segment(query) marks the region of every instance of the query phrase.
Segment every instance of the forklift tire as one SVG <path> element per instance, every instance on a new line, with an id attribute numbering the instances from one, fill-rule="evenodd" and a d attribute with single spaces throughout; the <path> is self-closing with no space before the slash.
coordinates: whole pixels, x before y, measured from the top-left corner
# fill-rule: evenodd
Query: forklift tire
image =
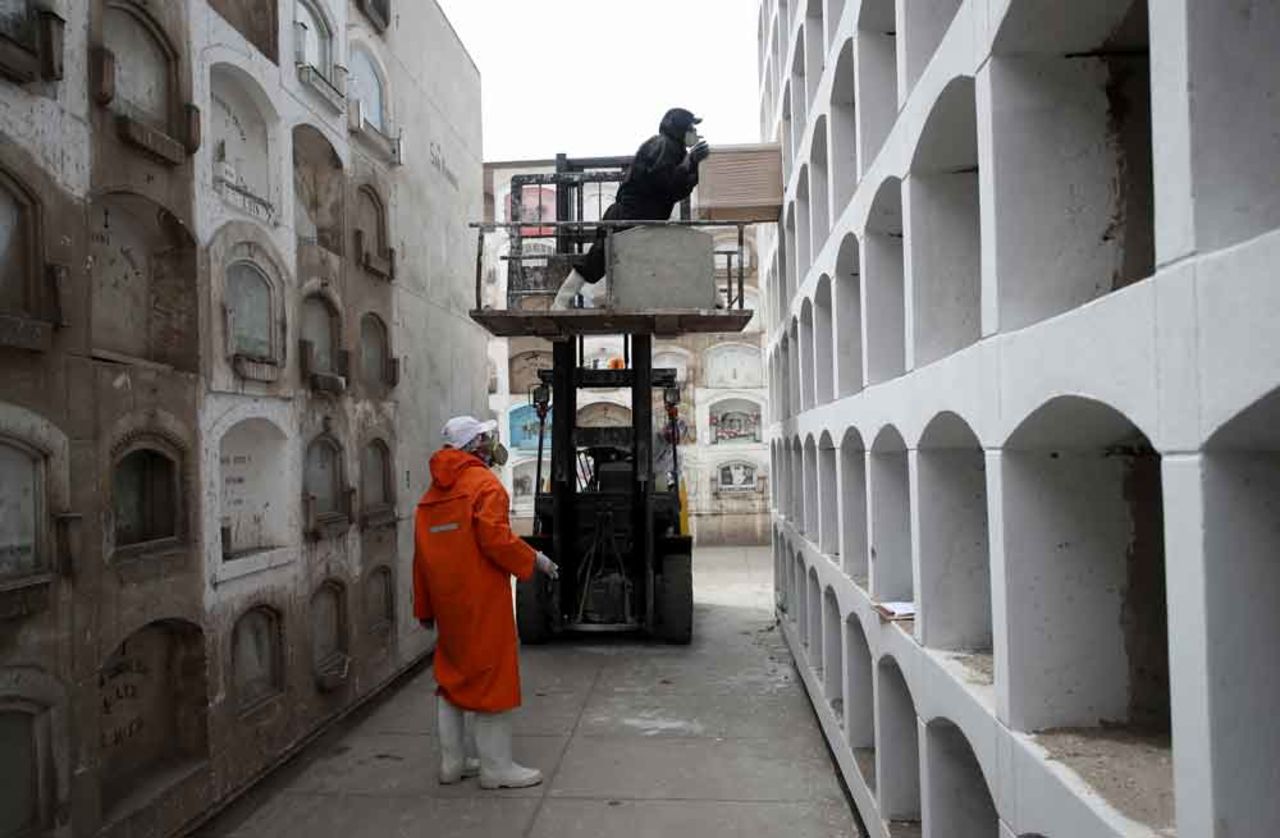
<path id="1" fill-rule="evenodd" d="M 662 574 L 656 579 L 656 608 L 657 636 L 666 643 L 686 645 L 692 641 L 693 614 L 692 560 L 690 555 L 667 555 L 662 562 Z"/>
<path id="2" fill-rule="evenodd" d="M 547 642 L 551 635 L 551 594 L 547 580 L 537 573 L 529 581 L 517 580 L 516 611 L 518 634 L 522 643 L 528 645 L 539 645 Z"/>

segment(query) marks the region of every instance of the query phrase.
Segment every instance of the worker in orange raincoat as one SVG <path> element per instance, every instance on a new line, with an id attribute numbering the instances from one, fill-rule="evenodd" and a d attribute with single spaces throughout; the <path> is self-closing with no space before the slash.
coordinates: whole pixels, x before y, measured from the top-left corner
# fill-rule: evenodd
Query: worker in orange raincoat
<path id="1" fill-rule="evenodd" d="M 537 570 L 556 579 L 557 565 L 514 534 L 509 525 L 509 497 L 500 480 L 489 468 L 506 462 L 506 450 L 499 441 L 495 422 L 461 416 L 447 421 L 442 432 L 446 444 L 430 458 L 431 486 L 419 502 L 415 516 L 414 613 L 423 626 L 439 628 L 433 666 L 437 685 L 438 735 L 441 763 L 439 781 L 445 785 L 479 773 L 482 789 L 535 786 L 543 780 L 540 771 L 515 764 L 511 756 L 511 711 L 521 704 L 517 640 L 511 593 L 511 576 L 526 580 Z"/>

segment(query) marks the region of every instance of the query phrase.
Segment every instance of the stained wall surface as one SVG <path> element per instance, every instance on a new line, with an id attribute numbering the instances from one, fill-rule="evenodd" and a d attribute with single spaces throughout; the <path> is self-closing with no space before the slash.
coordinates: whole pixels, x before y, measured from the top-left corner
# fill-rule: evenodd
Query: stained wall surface
<path id="1" fill-rule="evenodd" d="M 466 317 L 469 254 L 464 224 L 482 214 L 478 72 L 435 3 L 406 3 L 385 20 L 345 1 L 136 3 L 131 0 L 11 2 L 0 23 L 7 46 L 0 68 L 0 226 L 6 255 L 0 309 L 0 719 L 6 782 L 0 790 L 0 834 L 161 836 L 176 833 L 286 756 L 294 746 L 423 657 L 434 641 L 412 618 L 409 578 L 413 505 L 428 483 L 427 459 L 449 414 L 484 412 L 484 336 Z M 355 49 L 378 71 L 358 90 L 377 91 L 378 113 L 347 84 L 345 68 Z"/>
<path id="2" fill-rule="evenodd" d="M 980 836 L 1270 835 L 1280 829 L 1280 804 L 1267 784 L 1280 768 L 1270 706 L 1280 697 L 1275 470 L 1280 428 L 1280 295 L 1272 267 L 1280 253 L 1276 166 L 1262 163 L 1280 136 L 1280 55 L 1261 44 L 1280 30 L 1276 3 L 1214 4 L 1203 0 L 765 1 L 758 5 L 761 138 L 784 143 L 785 209 L 759 243 L 768 334 L 769 446 L 776 474 L 772 521 L 779 615 L 829 742 L 870 835 Z"/>

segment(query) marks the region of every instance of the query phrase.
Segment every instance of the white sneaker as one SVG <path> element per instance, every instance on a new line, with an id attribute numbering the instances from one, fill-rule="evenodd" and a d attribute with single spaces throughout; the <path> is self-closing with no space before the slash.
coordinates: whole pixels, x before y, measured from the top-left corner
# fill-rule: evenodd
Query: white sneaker
<path id="1" fill-rule="evenodd" d="M 572 270 L 560 287 L 550 307 L 552 311 L 569 310 L 572 306 L 574 299 L 582 290 L 585 280 L 576 270 Z"/>
<path id="2" fill-rule="evenodd" d="M 476 739 L 480 756 L 480 785 L 482 789 L 524 788 L 538 785 L 544 780 L 540 770 L 522 766 L 513 761 L 511 753 L 511 713 L 477 713 L 475 719 Z"/>
<path id="3" fill-rule="evenodd" d="M 475 745 L 474 724 L 469 717 L 473 715 L 455 706 L 442 696 L 437 696 L 438 732 L 440 759 L 439 783 L 443 785 L 455 784 L 465 778 L 477 776 L 480 771 L 480 763 Z"/>

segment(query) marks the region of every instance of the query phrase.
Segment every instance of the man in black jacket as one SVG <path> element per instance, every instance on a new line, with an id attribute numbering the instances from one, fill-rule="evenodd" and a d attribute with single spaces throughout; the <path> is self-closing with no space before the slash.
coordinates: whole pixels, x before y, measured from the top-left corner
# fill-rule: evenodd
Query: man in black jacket
<path id="1" fill-rule="evenodd" d="M 672 108 L 661 120 L 659 132 L 640 146 L 619 188 L 615 201 L 604 214 L 603 221 L 657 221 L 669 219 L 675 207 L 689 196 L 698 182 L 698 165 L 709 153 L 709 147 L 694 128 L 702 121 L 686 109 Z M 568 309 L 585 284 L 596 284 L 605 274 L 604 232 L 601 231 L 582 264 L 570 273 L 560 288 L 552 305 L 553 310 Z"/>

